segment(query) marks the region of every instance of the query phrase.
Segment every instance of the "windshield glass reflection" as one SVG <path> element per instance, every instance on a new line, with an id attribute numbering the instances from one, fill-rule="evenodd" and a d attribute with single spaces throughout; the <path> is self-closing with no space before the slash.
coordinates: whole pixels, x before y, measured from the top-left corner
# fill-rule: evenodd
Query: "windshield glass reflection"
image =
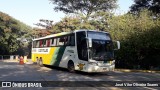
<path id="1" fill-rule="evenodd" d="M 110 40 L 101 40 L 93 39 L 92 42 L 92 48 L 90 48 L 90 59 L 101 61 L 105 61 L 113 58 L 113 48 L 112 41 Z"/>

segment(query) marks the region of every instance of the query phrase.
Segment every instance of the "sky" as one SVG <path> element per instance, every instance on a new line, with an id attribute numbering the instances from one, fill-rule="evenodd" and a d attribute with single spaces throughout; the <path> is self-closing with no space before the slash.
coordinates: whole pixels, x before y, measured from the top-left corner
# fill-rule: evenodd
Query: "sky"
<path id="1" fill-rule="evenodd" d="M 32 27 L 36 27 L 35 26 L 34 24 L 38 23 L 40 19 L 44 19 L 53 20 L 54 22 L 58 22 L 59 21 L 64 17 L 65 17 L 65 14 L 62 12 L 55 12 L 53 9 L 54 5 L 48 0 L 0 0 L 0 11 L 6 13 L 16 19 Z M 133 4 L 133 0 L 118 0 L 118 3 L 119 7 L 116 11 L 117 14 L 121 14 L 126 13 L 129 9 L 129 7 Z"/>

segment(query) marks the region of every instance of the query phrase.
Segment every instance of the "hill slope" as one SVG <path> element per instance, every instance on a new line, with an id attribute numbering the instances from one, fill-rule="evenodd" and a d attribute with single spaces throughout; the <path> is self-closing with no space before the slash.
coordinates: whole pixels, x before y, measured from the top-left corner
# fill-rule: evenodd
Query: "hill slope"
<path id="1" fill-rule="evenodd" d="M 19 47 L 23 46 L 21 45 L 23 44 L 19 41 L 17 41 L 17 38 L 31 38 L 32 32 L 32 28 L 17 20 L 7 14 L 6 14 L 2 12 L 0 12 L 0 52 L 1 50 L 0 55 L 9 54 L 13 54 L 13 52 L 17 51 Z"/>

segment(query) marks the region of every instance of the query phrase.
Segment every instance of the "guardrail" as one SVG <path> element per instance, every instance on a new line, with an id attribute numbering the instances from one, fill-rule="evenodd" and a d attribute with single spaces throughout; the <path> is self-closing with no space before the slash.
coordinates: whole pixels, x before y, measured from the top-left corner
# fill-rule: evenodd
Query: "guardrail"
<path id="1" fill-rule="evenodd" d="M 19 61 L 20 57 L 19 59 L 19 55 L 0 55 L 0 60 L 7 60 L 5 61 L 10 60 L 12 60 Z M 27 56 L 23 56 L 24 63 L 28 62 Z"/>
<path id="2" fill-rule="evenodd" d="M 0 60 L 18 60 L 19 55 L 0 55 Z"/>

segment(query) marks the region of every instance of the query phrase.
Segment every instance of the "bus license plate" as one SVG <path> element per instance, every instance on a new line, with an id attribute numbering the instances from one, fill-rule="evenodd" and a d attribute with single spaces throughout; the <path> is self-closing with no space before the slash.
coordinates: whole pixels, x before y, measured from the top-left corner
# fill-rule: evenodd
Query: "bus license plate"
<path id="1" fill-rule="evenodd" d="M 107 68 L 103 68 L 103 70 L 107 70 Z"/>

